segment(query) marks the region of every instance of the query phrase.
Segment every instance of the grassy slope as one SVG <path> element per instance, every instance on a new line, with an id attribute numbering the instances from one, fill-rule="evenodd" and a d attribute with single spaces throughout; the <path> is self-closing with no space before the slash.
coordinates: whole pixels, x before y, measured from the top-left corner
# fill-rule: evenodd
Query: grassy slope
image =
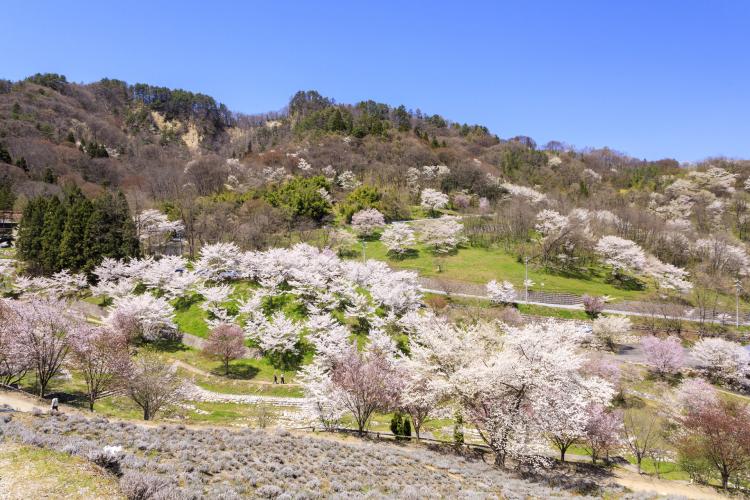
<path id="1" fill-rule="evenodd" d="M 31 446 L 20 446 L 8 442 L 0 445 L 0 497 L 9 499 L 34 498 L 60 498 L 83 499 L 98 498 L 117 499 L 124 498 L 117 485 L 117 481 L 97 467 L 81 458 L 62 453 L 42 449 Z"/>
<path id="2" fill-rule="evenodd" d="M 517 261 L 515 257 L 496 249 L 463 248 L 453 255 L 437 257 L 421 247 L 417 256 L 400 260 L 388 258 L 386 249 L 380 241 L 367 242 L 366 257 L 387 261 L 395 267 L 417 271 L 422 276 L 443 278 L 447 280 L 463 281 L 484 284 L 493 279 L 510 281 L 519 289 L 523 287 L 524 275 L 524 264 Z M 604 272 L 592 279 L 583 279 L 553 275 L 529 266 L 529 278 L 536 283 L 534 290 L 571 293 L 575 294 L 608 295 L 620 299 L 635 299 L 644 297 L 647 292 L 639 291 L 622 290 L 604 282 Z M 438 263 L 440 264 L 441 272 L 437 272 Z"/>

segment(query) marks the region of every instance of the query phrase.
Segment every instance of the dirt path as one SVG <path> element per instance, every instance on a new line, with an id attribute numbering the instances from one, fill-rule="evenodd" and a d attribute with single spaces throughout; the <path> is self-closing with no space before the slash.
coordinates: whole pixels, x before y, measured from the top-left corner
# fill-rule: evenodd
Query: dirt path
<path id="1" fill-rule="evenodd" d="M 47 401 L 42 401 L 33 398 L 22 393 L 16 393 L 0 389 L 0 404 L 5 404 L 17 411 L 28 412 L 32 412 L 35 408 L 43 412 L 48 412 L 51 403 Z M 78 411 L 75 409 L 61 404 L 60 406 L 67 410 Z"/>
<path id="2" fill-rule="evenodd" d="M 679 496 L 699 500 L 725 499 L 729 497 L 723 495 L 708 487 L 692 484 L 682 481 L 661 480 L 654 477 L 644 475 L 640 475 L 636 472 L 623 468 L 616 468 L 614 471 L 614 482 L 635 492 L 651 492 L 667 496 Z"/>
<path id="3" fill-rule="evenodd" d="M 214 374 L 180 360 L 174 360 L 173 364 L 191 373 L 211 378 L 221 378 Z M 272 383 L 274 382 L 259 380 L 243 380 L 248 383 L 255 385 L 279 385 Z M 293 387 L 299 387 L 300 384 L 288 382 L 283 385 Z M 231 379 L 234 381 L 244 381 L 241 379 Z"/>

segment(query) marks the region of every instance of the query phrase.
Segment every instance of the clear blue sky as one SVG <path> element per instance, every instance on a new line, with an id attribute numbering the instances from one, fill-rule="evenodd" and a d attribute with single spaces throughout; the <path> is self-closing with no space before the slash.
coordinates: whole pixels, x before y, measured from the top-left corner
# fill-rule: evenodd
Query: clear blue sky
<path id="1" fill-rule="evenodd" d="M 634 1 L 392 2 L 262 1 L 47 2 L 6 0 L 0 9 L 0 77 L 16 80 L 37 72 L 59 72 L 73 81 L 89 82 L 106 77 L 188 89 L 210 94 L 236 111 L 255 112 L 280 109 L 297 89 L 314 89 L 343 103 L 367 98 L 439 114 L 456 121 L 485 124 L 502 137 L 525 134 L 542 143 L 554 138 L 581 147 L 606 145 L 639 157 L 697 160 L 714 155 L 750 157 L 750 1 Z"/>

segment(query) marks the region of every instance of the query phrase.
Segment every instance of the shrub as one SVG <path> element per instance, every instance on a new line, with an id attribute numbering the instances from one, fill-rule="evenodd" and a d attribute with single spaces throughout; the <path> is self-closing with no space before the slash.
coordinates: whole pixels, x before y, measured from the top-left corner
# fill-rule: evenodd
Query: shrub
<path id="1" fill-rule="evenodd" d="M 122 476 L 119 483 L 122 491 L 129 500 L 152 500 L 159 499 L 178 498 L 172 482 L 168 479 L 157 475 L 138 472 L 128 472 Z"/>

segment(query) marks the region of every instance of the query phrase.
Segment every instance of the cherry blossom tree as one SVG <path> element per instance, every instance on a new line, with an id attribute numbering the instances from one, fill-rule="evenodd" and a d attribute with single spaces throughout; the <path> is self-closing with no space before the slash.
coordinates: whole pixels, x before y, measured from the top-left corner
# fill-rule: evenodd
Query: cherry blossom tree
<path id="1" fill-rule="evenodd" d="M 718 338 L 705 338 L 696 343 L 692 350 L 692 354 L 698 365 L 698 369 L 711 379 L 733 385 L 739 385 L 750 372 L 750 353 L 739 344 Z"/>
<path id="2" fill-rule="evenodd" d="M 420 222 L 420 239 L 423 244 L 431 248 L 434 253 L 441 254 L 450 253 L 466 240 L 462 235 L 463 225 L 457 217 L 449 216 L 444 216 L 437 219 Z"/>
<path id="3" fill-rule="evenodd" d="M 689 412 L 697 412 L 703 409 L 717 405 L 719 400 L 718 391 L 709 383 L 705 379 L 699 378 L 691 378 L 682 382 L 675 392 L 674 396 L 673 407 L 677 414 L 685 414 Z"/>
<path id="4" fill-rule="evenodd" d="M 353 215 L 351 221 L 352 228 L 361 236 L 366 237 L 372 236 L 376 230 L 380 229 L 385 226 L 385 219 L 382 213 L 372 207 L 368 209 L 360 210 Z"/>
<path id="5" fill-rule="evenodd" d="M 69 345 L 67 336 L 73 334 L 75 330 L 81 327 L 81 322 L 63 311 L 68 310 L 65 304 L 51 299 L 34 299 L 30 301 L 7 301 L 8 309 L 6 313 L 10 320 L 3 328 L 13 329 L 12 337 L 14 338 L 15 352 L 28 362 L 35 374 L 40 398 L 45 396 L 47 387 L 52 378 L 60 372 L 69 350 Z"/>
<path id="6" fill-rule="evenodd" d="M 184 224 L 180 221 L 170 221 L 166 214 L 154 209 L 149 209 L 141 212 L 134 217 L 136 225 L 136 230 L 140 240 L 145 243 L 150 254 L 153 250 L 154 244 L 158 247 L 164 244 L 172 234 L 184 231 Z"/>
<path id="7" fill-rule="evenodd" d="M 593 322 L 593 335 L 599 344 L 613 351 L 616 344 L 621 342 L 630 332 L 632 327 L 632 322 L 628 317 L 619 315 L 599 316 Z"/>
<path id="8" fill-rule="evenodd" d="M 596 464 L 597 459 L 603 455 L 607 458 L 611 452 L 616 449 L 622 444 L 621 437 L 623 431 L 622 412 L 614 410 L 608 410 L 604 405 L 590 405 L 587 410 L 588 414 L 587 423 L 584 429 L 583 443 L 592 458 L 592 463 Z"/>
<path id="9" fill-rule="evenodd" d="M 684 350 L 679 339 L 673 336 L 663 339 L 653 336 L 648 336 L 641 339 L 641 344 L 645 357 L 646 362 L 655 373 L 660 376 L 673 375 L 679 373 L 684 365 Z"/>
<path id="10" fill-rule="evenodd" d="M 287 364 L 290 358 L 296 356 L 299 352 L 299 342 L 301 326 L 290 319 L 283 312 L 278 311 L 269 320 L 262 322 L 259 326 L 253 325 L 250 329 L 246 329 L 246 333 L 249 337 L 257 342 L 259 347 L 263 353 L 274 359 L 276 363 Z"/>
<path id="11" fill-rule="evenodd" d="M 338 183 L 341 188 L 348 191 L 356 188 L 361 185 L 361 182 L 357 179 L 355 174 L 351 171 L 347 170 L 338 175 Z"/>
<path id="12" fill-rule="evenodd" d="M 411 250 L 416 242 L 414 232 L 407 223 L 394 223 L 387 226 L 382 233 L 380 240 L 385 246 L 391 254 L 398 256 L 402 256 Z"/>
<path id="13" fill-rule="evenodd" d="M 212 329 L 209 335 L 208 339 L 203 348 L 205 353 L 218 358 L 222 361 L 224 368 L 224 374 L 229 376 L 229 364 L 231 360 L 242 358 L 246 351 L 244 343 L 244 334 L 242 330 L 239 326 L 231 324 L 221 324 Z"/>
<path id="14" fill-rule="evenodd" d="M 133 360 L 131 367 L 126 377 L 126 387 L 128 395 L 143 411 L 143 420 L 149 420 L 166 407 L 180 401 L 183 396 L 183 380 L 178 376 L 174 365 L 167 363 L 153 352 L 143 352 Z"/>
<path id="15" fill-rule="evenodd" d="M 446 194 L 431 188 L 426 188 L 421 191 L 420 196 L 420 205 L 427 210 L 430 215 L 436 214 L 438 210 L 447 206 L 450 198 Z"/>
<path id="16" fill-rule="evenodd" d="M 513 303 L 516 299 L 516 292 L 513 286 L 510 282 L 506 281 L 499 283 L 495 280 L 492 280 L 486 284 L 486 292 L 488 297 L 493 304 L 498 304 L 507 305 Z"/>
<path id="17" fill-rule="evenodd" d="M 597 377 L 586 376 L 579 371 L 585 359 L 579 349 L 580 331 L 571 325 L 551 321 L 543 323 L 532 323 L 520 328 L 508 327 L 502 339 L 502 345 L 497 345 L 497 333 L 483 328 L 467 330 L 464 334 L 463 345 L 468 341 L 472 346 L 470 356 L 451 378 L 456 392 L 468 416 L 478 429 L 482 437 L 496 454 L 496 464 L 503 465 L 509 456 L 522 461 L 545 454 L 547 436 L 579 435 L 586 420 L 570 408 L 584 408 L 590 404 L 608 404 L 614 392 L 611 384 Z"/>
<path id="18" fill-rule="evenodd" d="M 18 341 L 18 336 L 20 332 L 19 326 L 15 322 L 20 319 L 17 315 L 14 307 L 5 300 L 0 299 L 0 385 L 11 386 L 20 382 L 32 366 L 28 357 L 22 349 Z"/>
<path id="19" fill-rule="evenodd" d="M 331 380 L 334 387 L 340 396 L 341 403 L 353 417 L 360 434 L 364 433 L 374 412 L 385 412 L 397 404 L 399 392 L 395 368 L 389 360 L 382 356 L 375 354 L 361 353 L 356 348 L 352 347 L 338 357 L 334 362 L 331 371 Z"/>
<path id="20" fill-rule="evenodd" d="M 147 293 L 139 295 L 130 295 L 116 298 L 104 323 L 114 330 L 121 330 L 126 324 L 128 328 L 134 328 L 129 332 L 148 341 L 152 341 L 162 338 L 171 339 L 179 337 L 179 332 L 173 320 L 174 310 L 167 300 L 162 297 L 158 298 Z"/>
<path id="21" fill-rule="evenodd" d="M 584 308 L 584 310 L 588 316 L 592 318 L 596 318 L 600 315 L 604 308 L 605 303 L 604 298 L 600 297 L 592 296 L 586 294 L 582 296 L 582 301 Z"/>
<path id="22" fill-rule="evenodd" d="M 93 412 L 96 401 L 104 397 L 121 382 L 123 376 L 128 373 L 130 361 L 126 337 L 104 328 L 87 325 L 83 325 L 68 334 L 71 356 L 74 366 L 81 372 L 86 383 L 86 392 L 89 404 L 89 409 Z"/>
<path id="23" fill-rule="evenodd" d="M 720 479 L 723 488 L 727 490 L 731 478 L 740 476 L 750 470 L 750 406 L 746 403 L 728 399 L 720 399 L 716 405 L 701 405 L 686 412 L 679 420 L 682 432 L 678 436 L 677 447 L 682 463 L 692 463 L 708 464 Z"/>
<path id="24" fill-rule="evenodd" d="M 215 243 L 201 247 L 200 256 L 195 265 L 196 271 L 207 280 L 219 280 L 230 279 L 239 277 L 238 270 L 240 263 L 240 257 L 242 253 L 237 245 L 233 243 Z"/>
<path id="25" fill-rule="evenodd" d="M 504 183 L 500 185 L 512 196 L 524 199 L 534 204 L 538 204 L 546 201 L 547 197 L 545 194 L 525 186 L 516 185 L 509 183 Z"/>
<path id="26" fill-rule="evenodd" d="M 450 390 L 448 384 L 438 378 L 429 377 L 429 371 L 423 370 L 419 364 L 405 361 L 400 371 L 403 382 L 399 397 L 399 408 L 411 418 L 417 440 L 420 440 L 420 431 L 423 426 L 432 416 L 438 406 L 443 402 Z"/>
<path id="27" fill-rule="evenodd" d="M 337 356 L 351 347 L 350 334 L 348 328 L 335 319 L 328 313 L 309 316 L 306 326 L 309 332 L 307 338 L 315 347 L 316 353 L 316 359 L 325 366 L 329 366 Z"/>
<path id="28" fill-rule="evenodd" d="M 642 248 L 636 243 L 630 240 L 611 235 L 602 237 L 597 243 L 594 250 L 602 257 L 605 264 L 611 266 L 615 273 L 630 271 L 638 272 L 644 269 L 646 265 L 646 255 Z"/>
<path id="29" fill-rule="evenodd" d="M 688 280 L 689 273 L 683 269 L 673 265 L 661 262 L 656 258 L 652 256 L 648 260 L 646 272 L 654 278 L 658 286 L 662 289 L 669 290 L 673 290 L 680 293 L 686 293 L 690 291 L 693 285 Z"/>
<path id="30" fill-rule="evenodd" d="M 298 380 L 302 386 L 305 397 L 305 413 L 309 421 L 321 423 L 325 429 L 331 430 L 337 426 L 347 411 L 347 407 L 343 403 L 342 395 L 331 379 L 330 366 L 319 363 L 317 357 L 313 363 L 303 366 L 298 373 Z"/>

